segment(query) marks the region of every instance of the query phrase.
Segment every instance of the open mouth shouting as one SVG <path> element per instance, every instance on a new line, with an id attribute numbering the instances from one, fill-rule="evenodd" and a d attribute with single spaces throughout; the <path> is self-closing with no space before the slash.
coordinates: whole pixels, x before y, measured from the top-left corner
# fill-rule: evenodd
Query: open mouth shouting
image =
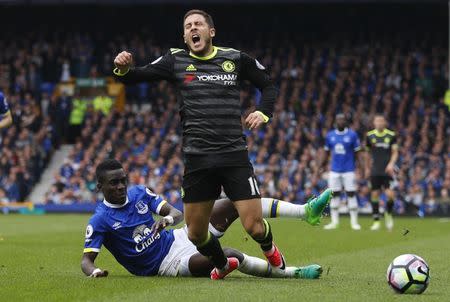
<path id="1" fill-rule="evenodd" d="M 193 33 L 191 37 L 192 43 L 195 49 L 196 48 L 197 48 L 201 46 L 201 38 L 199 34 L 197 33 Z"/>

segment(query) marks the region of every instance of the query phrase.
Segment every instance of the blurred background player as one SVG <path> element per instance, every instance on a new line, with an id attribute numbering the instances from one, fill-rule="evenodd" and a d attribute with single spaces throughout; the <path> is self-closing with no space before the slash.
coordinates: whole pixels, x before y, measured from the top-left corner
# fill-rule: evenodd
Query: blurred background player
<path id="1" fill-rule="evenodd" d="M 394 225 L 392 213 L 393 211 L 395 194 L 393 189 L 394 183 L 394 178 L 395 164 L 398 158 L 398 147 L 395 132 L 386 128 L 387 121 L 383 115 L 379 114 L 374 117 L 374 125 L 375 129 L 368 132 L 366 138 L 366 146 L 371 155 L 371 167 L 369 158 L 366 162 L 368 165 L 366 171 L 366 176 L 370 168 L 371 198 L 372 209 L 374 222 L 370 230 L 380 230 L 379 199 L 381 190 L 384 190 L 387 200 L 385 215 L 385 222 L 387 230 L 392 230 Z"/>
<path id="2" fill-rule="evenodd" d="M 331 167 L 328 180 L 329 188 L 334 192 L 330 205 L 331 223 L 325 226 L 324 229 L 329 230 L 338 228 L 339 222 L 339 207 L 341 198 L 341 194 L 344 189 L 350 216 L 351 228 L 354 230 L 360 230 L 361 228 L 358 222 L 358 204 L 356 196 L 357 189 L 355 171 L 356 166 L 355 161 L 355 154 L 361 150 L 360 141 L 355 131 L 348 128 L 345 114 L 341 113 L 336 115 L 336 129 L 329 131 L 326 137 L 325 145 L 325 149 L 331 156 Z"/>
<path id="3" fill-rule="evenodd" d="M 1 91 L 0 94 L 0 130 L 7 127 L 11 125 L 13 121 L 11 113 L 6 99 L 3 93 Z"/>

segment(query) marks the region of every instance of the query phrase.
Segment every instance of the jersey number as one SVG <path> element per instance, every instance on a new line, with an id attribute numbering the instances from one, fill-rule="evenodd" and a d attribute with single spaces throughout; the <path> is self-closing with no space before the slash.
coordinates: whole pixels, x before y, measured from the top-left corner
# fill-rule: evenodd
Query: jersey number
<path id="1" fill-rule="evenodd" d="M 255 178 L 253 177 L 249 177 L 248 180 L 250 185 L 251 191 L 251 195 L 256 195 L 256 192 L 259 196 L 260 194 L 260 192 Z"/>

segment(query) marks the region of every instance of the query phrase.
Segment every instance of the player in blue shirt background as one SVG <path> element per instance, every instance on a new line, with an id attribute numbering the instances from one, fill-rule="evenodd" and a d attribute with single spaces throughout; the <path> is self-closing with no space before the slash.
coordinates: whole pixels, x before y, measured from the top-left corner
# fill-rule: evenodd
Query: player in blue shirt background
<path id="1" fill-rule="evenodd" d="M 119 263 L 134 275 L 147 276 L 159 275 L 164 276 L 192 276 L 205 277 L 214 274 L 216 269 L 211 261 L 199 253 L 194 245 L 188 239 L 186 225 L 182 228 L 171 230 L 164 230 L 167 226 L 177 224 L 182 221 L 183 217 L 181 212 L 144 186 L 133 186 L 127 189 L 127 176 L 121 164 L 113 159 L 107 159 L 96 168 L 97 186 L 102 192 L 105 198 L 103 202 L 99 204 L 86 229 L 85 247 L 81 266 L 82 270 L 87 276 L 96 277 L 106 277 L 109 272 L 96 267 L 94 262 L 103 244 L 107 248 Z M 228 248 L 223 250 L 228 258 L 235 258 L 238 270 L 246 274 L 265 277 L 294 278 L 319 278 L 323 268 L 316 264 L 303 267 L 287 267 L 283 270 L 271 267 L 266 260 L 246 255 L 234 249 Z M 317 224 L 331 196 L 332 191 L 328 190 L 303 207 L 303 219 L 312 224 Z M 227 204 L 232 207 L 232 203 L 227 201 L 217 203 L 221 207 L 220 211 L 213 211 L 213 215 L 228 213 L 233 213 L 233 210 L 225 209 Z M 285 202 L 266 199 L 267 203 L 280 205 Z M 157 221 L 153 219 L 152 213 L 163 217 Z M 217 224 L 209 226 L 216 232 L 220 228 Z M 231 222 L 236 218 L 232 217 Z"/>
<path id="2" fill-rule="evenodd" d="M 11 125 L 13 121 L 11 112 L 10 111 L 6 98 L 2 92 L 0 92 L 0 130 L 7 127 Z"/>
<path id="3" fill-rule="evenodd" d="M 350 214 L 351 228 L 354 230 L 360 230 L 361 228 L 358 222 L 358 205 L 356 195 L 357 186 L 355 173 L 356 165 L 356 155 L 361 149 L 360 141 L 356 132 L 348 128 L 346 118 L 344 114 L 341 113 L 336 115 L 336 129 L 329 131 L 326 137 L 325 145 L 325 149 L 331 156 L 330 171 L 328 180 L 330 189 L 335 193 L 330 203 L 330 207 L 331 223 L 323 227 L 328 230 L 335 229 L 339 226 L 339 208 L 342 190 L 346 192 L 347 204 Z"/>

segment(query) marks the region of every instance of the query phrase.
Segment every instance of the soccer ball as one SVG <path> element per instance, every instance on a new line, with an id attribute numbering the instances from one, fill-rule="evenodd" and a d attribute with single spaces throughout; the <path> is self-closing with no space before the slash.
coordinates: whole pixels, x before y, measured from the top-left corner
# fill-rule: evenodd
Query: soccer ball
<path id="1" fill-rule="evenodd" d="M 406 294 L 420 294 L 424 292 L 428 286 L 429 282 L 429 268 L 426 262 L 419 256 L 412 254 L 404 254 L 395 258 L 389 266 L 387 270 L 387 279 L 388 283 L 397 293 Z"/>

